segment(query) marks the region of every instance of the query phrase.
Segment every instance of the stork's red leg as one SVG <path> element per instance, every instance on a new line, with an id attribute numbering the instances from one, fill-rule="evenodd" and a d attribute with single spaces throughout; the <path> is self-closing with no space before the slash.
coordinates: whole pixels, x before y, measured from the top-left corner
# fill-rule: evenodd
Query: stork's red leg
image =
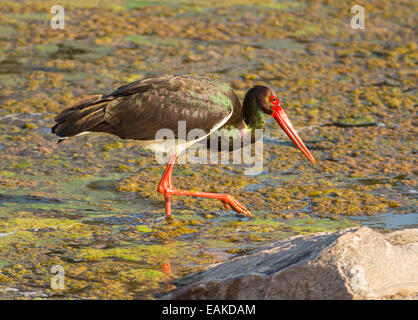
<path id="1" fill-rule="evenodd" d="M 251 216 L 251 213 L 242 205 L 238 201 L 228 194 L 216 193 L 198 192 L 186 191 L 182 191 L 174 189 L 171 183 L 171 177 L 173 166 L 175 162 L 176 157 L 175 155 L 170 157 L 169 162 L 167 166 L 160 182 L 158 186 L 158 192 L 165 195 L 165 209 L 167 217 L 171 215 L 171 207 L 170 196 L 175 195 L 192 196 L 210 198 L 216 199 L 221 201 L 226 209 L 231 208 L 237 212 L 247 216 Z"/>

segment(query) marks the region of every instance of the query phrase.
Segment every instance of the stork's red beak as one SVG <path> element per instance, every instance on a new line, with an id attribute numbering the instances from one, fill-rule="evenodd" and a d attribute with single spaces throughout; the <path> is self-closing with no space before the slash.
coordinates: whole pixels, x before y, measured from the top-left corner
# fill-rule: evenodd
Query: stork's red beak
<path id="1" fill-rule="evenodd" d="M 282 107 L 278 106 L 279 107 L 273 107 L 273 112 L 271 115 L 285 132 L 290 139 L 308 159 L 315 165 L 315 160 L 299 136 L 289 120 Z"/>

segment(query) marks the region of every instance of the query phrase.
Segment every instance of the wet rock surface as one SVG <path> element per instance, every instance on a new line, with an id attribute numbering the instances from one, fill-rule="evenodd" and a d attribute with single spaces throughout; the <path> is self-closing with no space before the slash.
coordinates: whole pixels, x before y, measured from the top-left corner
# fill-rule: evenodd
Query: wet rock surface
<path id="1" fill-rule="evenodd" d="M 202 272 L 177 281 L 177 285 L 183 286 L 164 298 L 171 299 L 415 299 L 418 294 L 418 229 L 410 229 L 384 234 L 376 232 L 368 227 L 344 229 L 336 232 L 326 232 L 288 238 L 259 249 L 248 255 L 237 257 L 227 262 L 213 266 Z"/>

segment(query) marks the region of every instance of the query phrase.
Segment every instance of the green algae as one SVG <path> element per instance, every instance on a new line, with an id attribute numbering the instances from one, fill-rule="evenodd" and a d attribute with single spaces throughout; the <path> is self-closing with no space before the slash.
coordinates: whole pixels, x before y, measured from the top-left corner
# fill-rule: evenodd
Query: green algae
<path id="1" fill-rule="evenodd" d="M 33 166 L 33 165 L 31 161 L 27 159 L 24 159 L 16 163 L 14 163 L 13 162 L 12 167 L 17 168 L 25 168 Z"/>
<path id="2" fill-rule="evenodd" d="M 149 265 L 154 265 L 165 262 L 169 259 L 179 254 L 177 248 L 164 245 L 134 245 L 136 246 L 124 247 L 120 247 L 103 250 L 89 248 L 80 250 L 79 254 L 77 255 L 77 259 L 80 259 L 90 261 L 94 261 L 106 258 L 119 259 L 128 261 L 145 263 Z"/>
<path id="3" fill-rule="evenodd" d="M 370 116 L 356 117 L 350 117 L 340 118 L 336 124 L 337 125 L 343 127 L 349 127 L 368 126 L 372 126 L 376 125 L 376 120 L 375 122 L 374 118 L 369 115 Z"/>
<path id="4" fill-rule="evenodd" d="M 123 271 L 118 274 L 118 278 L 122 281 L 135 282 L 133 283 L 140 284 L 144 284 L 144 283 L 149 285 L 150 283 L 155 285 L 156 280 L 157 281 L 161 281 L 165 278 L 167 277 L 164 273 L 158 270 L 140 268 L 142 269 L 132 269 L 127 271 Z"/>
<path id="5" fill-rule="evenodd" d="M 17 32 L 12 26 L 4 25 L 0 25 L 0 33 L 2 37 L 9 36 L 13 36 L 17 34 Z"/>
<path id="6" fill-rule="evenodd" d="M 119 149 L 123 147 L 123 144 L 120 142 L 116 142 L 114 143 L 108 144 L 103 146 L 102 149 L 102 151 L 109 151 L 115 149 Z"/>
<path id="7" fill-rule="evenodd" d="M 17 230 L 18 229 L 20 230 L 46 228 L 56 228 L 65 227 L 74 224 L 74 221 L 70 220 L 60 219 L 44 218 L 35 217 L 33 218 L 27 217 L 23 218 L 19 218 L 7 219 L 7 221 L 0 221 L 0 231 L 9 233 Z"/>
<path id="8" fill-rule="evenodd" d="M 9 22 L 12 22 L 16 20 L 23 20 L 40 21 L 50 20 L 50 15 L 47 13 L 43 13 L 19 14 L 11 13 L 7 13 L 3 15 L 3 19 Z"/>
<path id="9" fill-rule="evenodd" d="M 156 38 L 151 36 L 137 35 L 128 35 L 123 38 L 124 41 L 131 42 L 140 45 L 144 45 L 148 44 L 155 45 L 178 46 L 181 42 L 185 42 L 184 41 L 183 39 L 174 39 L 170 38 L 166 39 L 162 38 Z"/>
<path id="10" fill-rule="evenodd" d="M 165 6 L 169 7 L 173 9 L 180 8 L 190 10 L 194 12 L 201 12 L 203 8 L 208 7 L 215 7 L 221 5 L 223 7 L 227 6 L 231 6 L 250 7 L 250 8 L 257 7 L 269 9 L 280 10 L 289 10 L 302 7 L 304 5 L 301 3 L 296 3 L 288 1 L 278 3 L 272 0 L 262 1 L 258 0 L 254 1 L 244 0 L 231 0 L 227 2 L 220 3 L 219 1 L 215 0 L 211 0 L 203 2 L 196 3 L 195 1 L 189 0 L 166 1 L 162 0 L 125 0 L 122 4 L 122 6 L 128 9 L 132 9 L 144 7 L 157 6 Z"/>
<path id="11" fill-rule="evenodd" d="M 59 49 L 59 47 L 57 45 L 53 44 L 40 44 L 36 46 L 36 49 L 42 54 L 51 54 L 56 53 Z"/>
<path id="12" fill-rule="evenodd" d="M 143 225 L 138 225 L 135 227 L 138 232 L 152 232 L 152 229 L 147 226 Z"/>

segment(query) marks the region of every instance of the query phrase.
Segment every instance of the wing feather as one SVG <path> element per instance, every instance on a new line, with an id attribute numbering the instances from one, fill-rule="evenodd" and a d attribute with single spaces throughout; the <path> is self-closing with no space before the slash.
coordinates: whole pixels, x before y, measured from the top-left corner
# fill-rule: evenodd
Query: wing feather
<path id="1" fill-rule="evenodd" d="M 207 77 L 177 76 L 172 75 L 145 79 L 128 84 L 119 88 L 109 95 L 93 97 L 82 101 L 76 105 L 61 112 L 55 119 L 56 123 L 52 131 L 61 136 L 73 136 L 86 131 L 103 132 L 114 134 L 124 139 L 153 140 L 160 129 L 170 129 L 178 138 L 180 121 L 186 121 L 186 134 L 191 130 L 197 128 L 204 130 L 208 134 L 221 123 L 222 125 L 228 120 L 239 102 L 232 90 L 227 84 Z"/>

